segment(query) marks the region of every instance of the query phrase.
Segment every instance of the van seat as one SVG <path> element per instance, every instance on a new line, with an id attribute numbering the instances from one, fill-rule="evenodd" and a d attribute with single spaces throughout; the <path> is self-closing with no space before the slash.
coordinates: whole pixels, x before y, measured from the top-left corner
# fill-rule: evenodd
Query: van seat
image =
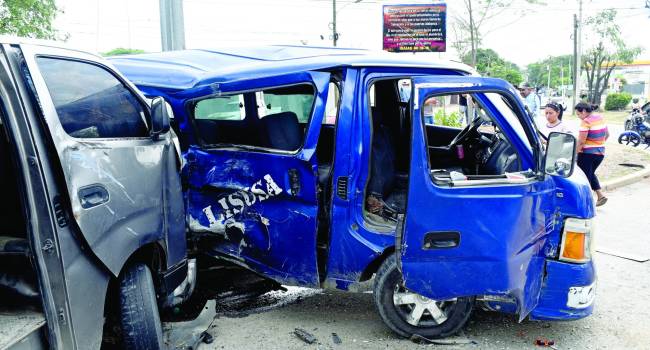
<path id="1" fill-rule="evenodd" d="M 27 256 L 29 255 L 29 245 L 27 240 L 22 238 L 18 238 L 9 236 L 0 236 L 0 255 L 9 254 L 21 254 Z"/>
<path id="2" fill-rule="evenodd" d="M 4 236 L 0 236 L 0 295 L 4 297 L 8 295 L 31 299 L 37 299 L 39 295 L 36 276 L 33 264 L 31 262 L 29 245 L 26 239 Z"/>
<path id="3" fill-rule="evenodd" d="M 269 148 L 288 151 L 296 151 L 301 147 L 302 143 L 303 133 L 296 114 L 292 112 L 280 112 L 282 113 L 270 114 L 260 119 L 263 127 L 262 137 L 265 138 L 263 145 Z"/>

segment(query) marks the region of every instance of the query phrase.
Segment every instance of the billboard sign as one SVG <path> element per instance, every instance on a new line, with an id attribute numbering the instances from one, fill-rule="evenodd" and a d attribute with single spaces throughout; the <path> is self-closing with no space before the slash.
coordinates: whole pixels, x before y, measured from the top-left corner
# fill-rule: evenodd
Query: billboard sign
<path id="1" fill-rule="evenodd" d="M 415 4 L 413 5 L 383 5 L 383 50 L 391 52 L 446 52 L 446 20 L 447 4 Z"/>

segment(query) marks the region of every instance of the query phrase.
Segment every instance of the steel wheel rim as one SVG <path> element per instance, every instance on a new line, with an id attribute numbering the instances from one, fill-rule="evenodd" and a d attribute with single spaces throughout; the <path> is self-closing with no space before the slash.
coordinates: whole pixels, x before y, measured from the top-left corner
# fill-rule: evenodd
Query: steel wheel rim
<path id="1" fill-rule="evenodd" d="M 403 320 L 409 324 L 416 327 L 428 327 L 437 326 L 448 320 L 452 308 L 457 303 L 457 299 L 453 299 L 441 301 L 433 300 L 412 292 L 400 285 L 396 285 L 393 295 L 393 303 L 398 313 Z"/>

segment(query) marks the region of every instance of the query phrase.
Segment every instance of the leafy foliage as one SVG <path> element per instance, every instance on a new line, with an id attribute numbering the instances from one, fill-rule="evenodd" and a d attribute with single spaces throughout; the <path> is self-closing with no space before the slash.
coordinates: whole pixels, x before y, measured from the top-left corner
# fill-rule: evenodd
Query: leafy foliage
<path id="1" fill-rule="evenodd" d="M 612 110 L 622 110 L 630 103 L 632 99 L 632 95 L 628 93 L 625 92 L 621 93 L 614 93 L 607 95 L 605 106 L 605 110 L 611 111 Z"/>
<path id="2" fill-rule="evenodd" d="M 444 109 L 440 109 L 435 113 L 434 117 L 434 121 L 435 125 L 447 126 L 454 127 L 461 127 L 462 125 L 460 114 L 456 111 L 447 114 Z"/>
<path id="3" fill-rule="evenodd" d="M 572 84 L 572 75 L 571 68 L 573 57 L 572 55 L 564 55 L 562 56 L 554 56 L 528 65 L 527 68 L 528 81 L 534 86 L 538 86 L 547 85 L 548 83 L 549 69 L 550 71 L 550 86 L 555 89 L 561 85 L 568 85 Z"/>
<path id="4" fill-rule="evenodd" d="M 507 61 L 502 58 L 492 49 L 476 49 L 476 68 L 479 73 L 485 76 L 487 76 L 504 79 L 514 85 L 519 85 L 523 80 L 523 76 L 518 66 L 511 62 Z M 472 58 L 470 53 L 468 53 L 462 57 L 463 62 L 470 64 Z"/>
<path id="5" fill-rule="evenodd" d="M 117 48 L 116 48 L 101 54 L 101 55 L 106 57 L 109 56 L 123 55 L 134 54 L 138 54 L 145 53 L 145 51 L 140 49 Z"/>
<path id="6" fill-rule="evenodd" d="M 591 36 L 597 39 L 597 44 L 586 52 L 584 56 L 583 67 L 587 76 L 588 93 L 587 100 L 594 104 L 600 104 L 601 97 L 607 87 L 612 72 L 617 65 L 621 63 L 629 63 L 643 51 L 640 47 L 629 48 L 621 36 L 620 28 L 616 22 L 617 11 L 613 9 L 607 9 L 587 19 L 586 24 L 592 31 Z"/>
<path id="7" fill-rule="evenodd" d="M 59 11 L 54 0 L 4 0 L 0 2 L 0 34 L 4 34 L 43 39 L 56 39 L 58 34 L 53 26 L 53 22 L 56 16 Z"/>

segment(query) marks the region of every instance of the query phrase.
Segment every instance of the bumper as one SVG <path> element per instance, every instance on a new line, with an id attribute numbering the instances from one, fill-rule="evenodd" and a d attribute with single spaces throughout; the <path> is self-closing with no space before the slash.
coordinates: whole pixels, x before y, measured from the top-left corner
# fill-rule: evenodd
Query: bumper
<path id="1" fill-rule="evenodd" d="M 576 264 L 568 263 L 552 260 L 547 260 L 546 265 L 546 275 L 537 307 L 529 315 L 530 319 L 535 320 L 573 320 L 583 318 L 588 316 L 593 312 L 596 283 L 596 275 L 593 261 L 585 264 Z"/>

